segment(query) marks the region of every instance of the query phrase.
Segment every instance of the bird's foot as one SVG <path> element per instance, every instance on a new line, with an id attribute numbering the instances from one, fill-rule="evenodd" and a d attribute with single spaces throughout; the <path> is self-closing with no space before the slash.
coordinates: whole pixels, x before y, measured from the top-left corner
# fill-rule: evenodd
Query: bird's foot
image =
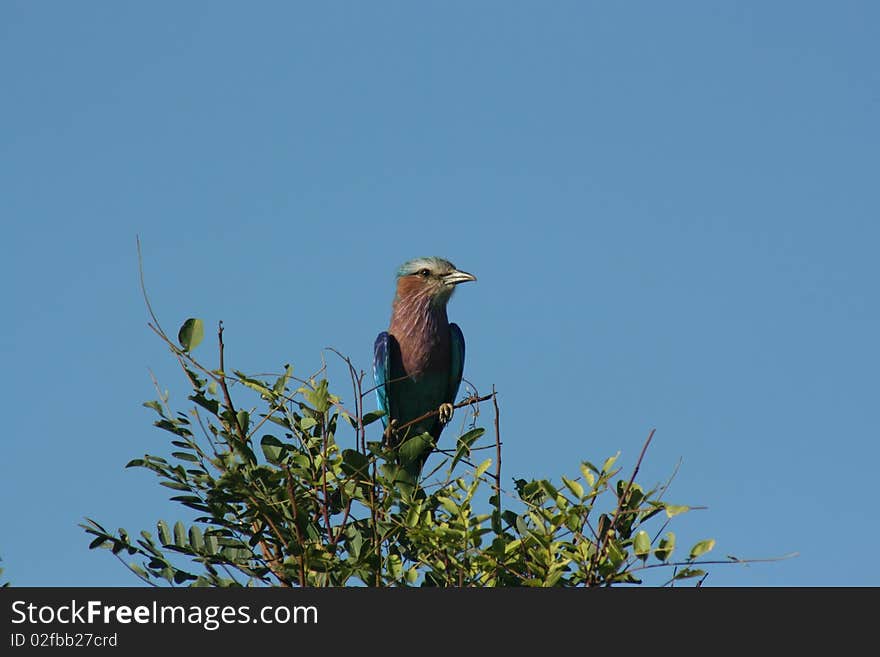
<path id="1" fill-rule="evenodd" d="M 439 408 L 439 418 L 442 424 L 446 424 L 451 421 L 454 413 L 454 408 L 453 404 L 449 403 L 442 403 Z"/>

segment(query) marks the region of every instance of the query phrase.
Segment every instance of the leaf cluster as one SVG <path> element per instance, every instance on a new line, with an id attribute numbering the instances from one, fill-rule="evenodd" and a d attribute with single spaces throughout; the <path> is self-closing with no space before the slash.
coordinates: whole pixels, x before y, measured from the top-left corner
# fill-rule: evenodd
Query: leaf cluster
<path id="1" fill-rule="evenodd" d="M 225 368 L 222 323 L 218 331 L 219 367 L 209 368 L 191 355 L 205 334 L 201 320 L 186 320 L 175 343 L 151 324 L 181 365 L 189 387 L 187 411 L 172 411 L 167 393 L 143 404 L 156 413 L 155 426 L 167 433 L 171 447 L 164 455 L 146 454 L 129 462 L 128 467 L 148 469 L 171 494 L 170 499 L 188 510 L 189 522 L 157 520 L 155 531 L 110 531 L 92 518 L 81 525 L 92 538 L 90 548 L 108 548 L 140 578 L 153 585 L 224 586 L 595 586 L 640 583 L 641 572 L 653 568 L 672 569 L 668 582 L 706 576 L 697 560 L 715 545 L 711 539 L 697 543 L 677 562 L 675 534 L 666 528 L 671 518 L 691 508 L 663 501 L 668 485 L 645 488 L 621 475 L 615 455 L 598 466 L 584 460 L 574 474 L 558 481 L 515 479 L 510 490 L 503 488 L 500 469 L 501 442 L 495 394 L 458 403 L 469 418 L 453 449 L 437 452 L 433 469 L 416 482 L 406 479 L 398 449 L 388 448 L 382 438 L 366 439 L 383 413 L 364 410 L 364 401 L 372 392 L 346 357 L 352 381 L 352 407 L 332 391 L 324 370 L 299 379 L 288 364 L 278 375 L 259 376 Z M 479 401 L 491 399 L 495 410 L 494 437 L 477 424 Z"/>

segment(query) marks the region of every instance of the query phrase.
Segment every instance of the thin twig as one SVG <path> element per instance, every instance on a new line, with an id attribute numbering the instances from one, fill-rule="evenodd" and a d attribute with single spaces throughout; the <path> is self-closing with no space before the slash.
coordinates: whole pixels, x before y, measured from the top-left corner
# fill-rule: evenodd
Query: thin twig
<path id="1" fill-rule="evenodd" d="M 219 365 L 219 373 L 218 380 L 228 409 L 232 417 L 232 423 L 237 435 L 243 446 L 247 443 L 247 437 L 238 419 L 238 415 L 235 410 L 227 384 L 226 379 L 223 334 L 223 322 L 219 320 L 218 325 Z"/>
<path id="2" fill-rule="evenodd" d="M 286 486 L 288 497 L 292 507 L 293 515 L 293 524 L 297 540 L 297 544 L 301 551 L 298 557 L 300 586 L 306 586 L 306 579 L 304 559 L 304 548 L 302 535 L 298 524 L 299 514 L 292 481 L 292 474 L 290 470 L 289 464 L 285 463 L 284 466 L 286 474 Z"/>
<path id="3" fill-rule="evenodd" d="M 496 443 L 496 456 L 495 479 L 496 505 L 500 520 L 502 510 L 501 503 L 501 460 L 502 456 L 501 451 L 500 420 L 500 412 L 497 400 L 497 393 L 493 383 L 492 390 L 492 399 L 494 410 L 494 424 Z"/>
<path id="4" fill-rule="evenodd" d="M 273 551 L 264 538 L 260 536 L 259 543 L 264 559 L 270 571 L 278 580 L 282 587 L 291 587 L 290 583 L 284 573 L 282 566 L 280 549 Z M 252 529 L 255 535 L 259 535 L 261 531 L 258 521 L 253 521 L 252 525 Z M 265 518 L 272 528 L 271 522 L 266 516 Z"/>
<path id="5" fill-rule="evenodd" d="M 395 426 L 395 430 L 399 432 L 407 428 L 424 420 L 439 414 L 439 408 L 428 412 L 404 424 Z M 471 396 L 458 403 L 453 405 L 454 410 L 460 408 L 479 402 L 487 401 L 493 397 L 494 393 L 479 397 Z"/>
<path id="6" fill-rule="evenodd" d="M 343 355 L 336 349 L 332 347 L 326 347 L 331 351 L 341 358 L 345 362 L 348 367 L 352 383 L 353 391 L 355 398 L 355 415 L 357 423 L 356 429 L 358 437 L 358 449 L 362 454 L 366 454 L 366 450 L 365 427 L 363 423 L 363 394 L 361 393 L 362 385 L 363 371 L 359 377 L 349 357 Z"/>
<path id="7" fill-rule="evenodd" d="M 596 571 L 598 568 L 599 560 L 603 557 L 608 545 L 610 539 L 610 535 L 614 533 L 621 512 L 624 505 L 628 499 L 631 488 L 647 450 L 655 433 L 655 429 L 652 428 L 643 446 L 631 476 L 623 493 L 619 499 L 614 514 L 606 531 L 599 537 L 594 558 L 592 559 L 591 570 Z"/>
<path id="8" fill-rule="evenodd" d="M 143 265 L 143 261 L 139 236 L 136 236 L 136 240 L 138 260 L 138 266 L 140 286 L 148 312 L 155 325 L 164 337 L 164 333 L 152 308 L 146 291 L 144 278 Z"/>

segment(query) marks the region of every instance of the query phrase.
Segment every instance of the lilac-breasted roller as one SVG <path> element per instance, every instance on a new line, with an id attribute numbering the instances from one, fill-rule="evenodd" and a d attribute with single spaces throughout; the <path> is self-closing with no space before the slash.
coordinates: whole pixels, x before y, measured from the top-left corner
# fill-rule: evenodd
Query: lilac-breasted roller
<path id="1" fill-rule="evenodd" d="M 383 419 L 391 446 L 398 447 L 406 440 L 427 433 L 435 445 L 444 427 L 452 418 L 454 401 L 462 378 L 465 354 L 465 341 L 459 326 L 448 321 L 446 306 L 458 283 L 477 280 L 474 275 L 457 269 L 450 261 L 437 257 L 424 257 L 408 261 L 399 267 L 389 329 L 379 334 L 375 342 L 373 369 L 379 408 L 387 412 Z M 398 460 L 411 475 L 417 476 L 433 445 L 425 444 L 408 451 L 410 458 Z M 440 413 L 410 425 L 405 425 L 431 411 Z"/>

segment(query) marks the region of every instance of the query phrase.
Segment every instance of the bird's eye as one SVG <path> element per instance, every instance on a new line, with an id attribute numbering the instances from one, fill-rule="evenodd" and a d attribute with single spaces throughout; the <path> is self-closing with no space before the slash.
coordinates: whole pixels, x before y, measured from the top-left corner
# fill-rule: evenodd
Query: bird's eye
<path id="1" fill-rule="evenodd" d="M 422 268 L 418 273 L 420 276 L 424 277 L 428 277 L 430 274 L 430 270 L 426 268 Z"/>

